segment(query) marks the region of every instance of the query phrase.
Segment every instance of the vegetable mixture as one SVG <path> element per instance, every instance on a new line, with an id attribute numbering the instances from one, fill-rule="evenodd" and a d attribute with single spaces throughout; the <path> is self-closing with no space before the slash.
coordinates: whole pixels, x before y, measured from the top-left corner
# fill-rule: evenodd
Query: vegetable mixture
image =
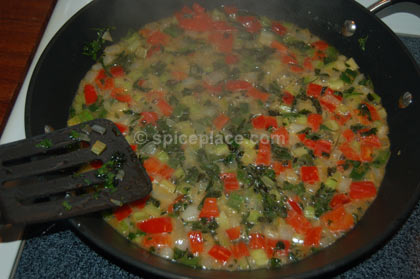
<path id="1" fill-rule="evenodd" d="M 207 11 L 197 3 L 180 11 L 172 17 L 148 24 L 115 44 L 109 46 L 81 82 L 70 112 L 69 125 L 101 117 L 114 121 L 138 155 L 153 183 L 153 190 L 148 197 L 121 207 L 105 217 L 106 221 L 124 236 L 145 249 L 163 257 L 195 268 L 237 270 L 276 267 L 299 260 L 332 243 L 355 226 L 375 197 L 384 174 L 385 166 L 390 154 L 386 113 L 369 79 L 361 73 L 354 59 L 343 56 L 332 46 L 305 30 L 290 23 L 273 20 L 230 7 Z M 100 168 L 96 162 L 92 167 Z"/>

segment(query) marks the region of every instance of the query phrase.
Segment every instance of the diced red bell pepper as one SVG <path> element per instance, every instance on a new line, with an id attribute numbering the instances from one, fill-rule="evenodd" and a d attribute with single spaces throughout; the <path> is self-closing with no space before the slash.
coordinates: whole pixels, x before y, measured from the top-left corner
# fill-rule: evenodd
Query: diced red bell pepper
<path id="1" fill-rule="evenodd" d="M 337 165 L 337 169 L 341 172 L 345 171 L 344 170 L 344 167 L 346 163 L 346 161 L 344 160 L 338 160 L 336 164 Z"/>
<path id="2" fill-rule="evenodd" d="M 382 145 L 377 135 L 371 135 L 367 136 L 361 137 L 361 142 L 366 145 L 377 148 L 381 147 Z"/>
<path id="3" fill-rule="evenodd" d="M 313 70 L 312 59 L 308 57 L 304 59 L 303 65 L 304 69 L 311 71 Z"/>
<path id="4" fill-rule="evenodd" d="M 153 218 L 145 220 L 146 221 L 139 222 L 136 224 L 138 228 L 139 229 L 145 233 L 154 234 L 169 232 L 172 232 L 173 228 L 171 218 L 169 217 L 156 217 L 158 218 Z"/>
<path id="5" fill-rule="evenodd" d="M 260 233 L 251 233 L 249 236 L 249 248 L 254 249 L 265 249 L 266 245 L 266 240 L 264 235 Z"/>
<path id="6" fill-rule="evenodd" d="M 240 226 L 235 226 L 237 227 L 233 227 L 226 230 L 226 232 L 230 240 L 235 240 L 239 238 L 240 236 Z"/>
<path id="7" fill-rule="evenodd" d="M 123 205 L 123 206 L 118 208 L 114 213 L 115 216 L 118 221 L 120 221 L 124 219 L 130 215 L 132 211 L 132 209 L 127 205 Z"/>
<path id="8" fill-rule="evenodd" d="M 346 129 L 342 134 L 344 138 L 345 138 L 347 142 L 351 142 L 355 137 L 355 136 L 354 132 L 350 129 Z"/>
<path id="9" fill-rule="evenodd" d="M 146 205 L 147 201 L 150 199 L 150 195 L 147 195 L 147 196 L 143 198 L 133 202 L 130 205 L 133 207 L 137 207 L 139 209 L 143 209 Z"/>
<path id="10" fill-rule="evenodd" d="M 284 256 L 287 256 L 289 252 L 290 246 L 290 242 L 286 240 L 282 240 L 267 238 L 266 241 L 266 253 L 268 257 L 268 258 Z M 281 242 L 282 242 L 284 246 L 284 249 L 278 249 L 278 243 Z"/>
<path id="11" fill-rule="evenodd" d="M 169 212 L 167 213 L 173 213 L 174 207 L 174 205 L 180 201 L 184 198 L 184 195 L 179 195 L 168 207 L 167 211 Z"/>
<path id="12" fill-rule="evenodd" d="M 171 74 L 174 79 L 178 81 L 180 81 L 185 80 L 188 76 L 188 74 L 182 71 L 173 71 Z"/>
<path id="13" fill-rule="evenodd" d="M 130 144 L 131 149 L 135 152 L 137 151 L 137 145 L 136 144 L 132 144 L 131 146 Z"/>
<path id="14" fill-rule="evenodd" d="M 270 164 L 271 146 L 269 141 L 267 140 L 261 140 L 259 144 L 259 148 L 257 152 L 256 164 L 258 165 L 262 165 L 267 166 Z"/>
<path id="15" fill-rule="evenodd" d="M 305 234 L 304 241 L 304 246 L 309 246 L 307 247 L 314 246 L 319 246 L 319 244 L 321 237 L 322 228 L 319 225 L 318 227 L 314 227 L 307 230 Z"/>
<path id="16" fill-rule="evenodd" d="M 274 32 L 281 36 L 285 35 L 287 32 L 286 26 L 285 28 L 280 22 L 273 21 L 271 27 Z"/>
<path id="17" fill-rule="evenodd" d="M 247 90 L 251 88 L 252 88 L 252 84 L 244 80 L 229 80 L 226 84 L 226 89 L 230 91 L 243 90 Z"/>
<path id="18" fill-rule="evenodd" d="M 320 85 L 312 83 L 309 83 L 307 89 L 306 94 L 307 92 L 307 96 L 317 98 L 321 95 L 322 89 L 323 87 Z"/>
<path id="19" fill-rule="evenodd" d="M 174 169 L 173 169 L 166 164 L 162 164 L 162 166 L 159 170 L 158 174 L 164 178 L 167 179 L 171 178 L 174 172 Z"/>
<path id="20" fill-rule="evenodd" d="M 223 181 L 224 185 L 224 191 L 228 193 L 239 189 L 239 183 L 237 179 L 237 177 L 235 173 L 224 173 L 220 174 L 220 179 Z"/>
<path id="21" fill-rule="evenodd" d="M 370 113 L 372 121 L 375 121 L 380 120 L 380 117 L 375 107 L 372 105 L 368 103 L 364 103 L 367 107 Z"/>
<path id="22" fill-rule="evenodd" d="M 128 126 L 125 125 L 121 123 L 114 122 L 114 123 L 117 127 L 119 131 L 123 134 L 126 134 L 124 133 L 128 130 Z"/>
<path id="23" fill-rule="evenodd" d="M 103 166 L 103 162 L 100 160 L 95 160 L 90 162 L 90 166 L 95 169 L 98 169 Z"/>
<path id="24" fill-rule="evenodd" d="M 320 41 L 315 41 L 317 42 L 312 43 L 312 47 L 313 46 L 318 50 L 323 51 L 325 50 L 329 47 L 328 43 L 327 43 L 324 41 L 318 40 Z"/>
<path id="25" fill-rule="evenodd" d="M 280 53 L 285 54 L 287 54 L 288 50 L 288 47 L 285 45 L 277 41 L 273 41 L 270 46 L 272 47 L 270 48 L 274 48 L 277 49 Z"/>
<path id="26" fill-rule="evenodd" d="M 223 53 L 227 54 L 232 52 L 233 45 L 234 41 L 234 38 L 232 34 L 227 32 L 221 32 L 217 31 L 211 33 L 208 38 L 211 43 L 215 46 L 216 46 L 217 50 Z"/>
<path id="27" fill-rule="evenodd" d="M 322 115 L 313 113 L 312 113 L 308 115 L 307 120 L 308 124 L 314 132 L 318 131 L 322 122 Z"/>
<path id="28" fill-rule="evenodd" d="M 174 169 L 170 168 L 168 165 L 161 163 L 158 159 L 154 157 L 150 157 L 144 161 L 143 165 L 149 175 L 159 175 L 166 179 L 169 179 L 172 175 L 174 171 Z"/>
<path id="29" fill-rule="evenodd" d="M 223 263 L 228 261 L 232 254 L 231 251 L 226 248 L 216 244 L 209 250 L 208 254 L 218 261 Z"/>
<path id="30" fill-rule="evenodd" d="M 345 125 L 347 121 L 351 119 L 351 115 L 350 113 L 348 114 L 343 115 L 341 114 L 334 114 L 333 116 L 333 120 L 335 120 L 341 125 Z"/>
<path id="31" fill-rule="evenodd" d="M 360 160 L 363 162 L 371 162 L 373 159 L 373 147 L 367 144 L 363 143 L 360 146 Z"/>
<path id="32" fill-rule="evenodd" d="M 188 8 L 185 8 L 180 12 L 175 13 L 175 16 L 177 19 L 180 27 L 186 30 L 201 32 L 209 31 L 212 27 L 212 21 L 209 15 L 200 9 L 194 9 L 194 11 Z"/>
<path id="33" fill-rule="evenodd" d="M 204 88 L 205 88 L 212 93 L 217 94 L 221 92 L 222 92 L 223 88 L 221 83 L 220 83 L 216 85 L 212 85 L 208 83 L 205 81 L 204 80 L 202 84 Z"/>
<path id="34" fill-rule="evenodd" d="M 156 158 L 155 157 L 151 157 L 147 159 L 146 159 L 143 164 L 144 167 L 147 172 L 147 173 L 152 174 L 157 174 L 160 169 L 162 166 L 161 162 Z"/>
<path id="35" fill-rule="evenodd" d="M 287 165 L 282 164 L 284 163 L 278 162 L 273 162 L 272 167 L 276 174 L 276 175 L 280 175 L 279 174 L 287 169 L 291 168 L 291 163 L 289 160 Z"/>
<path id="36" fill-rule="evenodd" d="M 289 105 L 289 106 L 293 104 L 294 98 L 294 96 L 288 92 L 286 91 L 283 93 L 282 100 L 285 104 Z"/>
<path id="37" fill-rule="evenodd" d="M 271 127 L 276 128 L 278 127 L 276 118 L 272 116 L 265 116 L 261 115 L 252 119 L 252 123 L 255 129 L 267 129 Z"/>
<path id="38" fill-rule="evenodd" d="M 227 23 L 229 22 L 226 21 L 213 21 L 212 24 L 212 29 L 216 31 L 223 32 L 232 32 L 238 30 L 235 27 Z"/>
<path id="39" fill-rule="evenodd" d="M 333 144 L 329 141 L 325 140 L 318 140 L 315 142 L 314 153 L 315 155 L 319 157 L 322 157 L 324 153 L 329 154 L 331 153 L 332 145 Z"/>
<path id="40" fill-rule="evenodd" d="M 158 114 L 155 112 L 142 112 L 140 115 L 143 117 L 140 120 L 140 122 L 148 123 L 149 124 L 156 125 L 157 121 L 159 118 Z"/>
<path id="41" fill-rule="evenodd" d="M 160 51 L 161 51 L 162 47 L 159 45 L 155 45 L 157 46 L 151 46 L 153 47 L 149 48 L 146 54 L 146 58 L 150 58 L 152 56 L 156 53 Z"/>
<path id="42" fill-rule="evenodd" d="M 313 56 L 312 59 L 313 60 L 323 60 L 326 56 L 326 54 L 322 51 L 316 50 L 318 51 L 315 51 Z"/>
<path id="43" fill-rule="evenodd" d="M 265 117 L 262 115 L 260 115 L 256 117 L 251 120 L 252 123 L 254 128 L 257 129 L 265 129 Z"/>
<path id="44" fill-rule="evenodd" d="M 261 27 L 261 25 L 257 17 L 253 16 L 238 16 L 237 19 L 245 28 L 249 33 L 256 33 L 260 31 Z"/>
<path id="45" fill-rule="evenodd" d="M 329 204 L 332 209 L 334 209 L 345 204 L 349 203 L 351 200 L 347 194 L 342 193 L 340 194 L 335 194 Z"/>
<path id="46" fill-rule="evenodd" d="M 191 231 L 188 233 L 188 237 L 190 245 L 191 252 L 194 254 L 196 253 L 200 253 L 203 251 L 204 247 L 204 241 L 202 235 L 203 234 L 199 231 Z"/>
<path id="47" fill-rule="evenodd" d="M 106 90 L 112 89 L 114 86 L 114 79 L 107 76 L 104 69 L 101 69 L 98 73 L 95 79 L 95 82 L 97 86 L 101 89 Z"/>
<path id="48" fill-rule="evenodd" d="M 159 45 L 160 45 L 164 46 L 168 44 L 169 38 L 167 34 L 160 32 L 162 31 L 156 30 L 158 31 L 155 31 L 148 36 L 147 41 L 150 44 L 154 46 Z"/>
<path id="49" fill-rule="evenodd" d="M 142 243 L 144 248 L 159 247 L 168 246 L 168 247 L 172 246 L 172 240 L 170 235 L 168 234 L 151 234 L 153 235 L 148 235 L 144 237 Z"/>
<path id="50" fill-rule="evenodd" d="M 329 94 L 324 94 L 323 96 L 319 98 L 320 103 L 323 108 L 328 111 L 332 113 L 334 113 L 336 109 L 337 106 L 340 105 L 341 102 L 333 95 Z"/>
<path id="51" fill-rule="evenodd" d="M 119 101 L 119 102 L 130 103 L 132 99 L 130 95 L 126 94 L 124 94 L 124 89 L 122 88 L 114 88 L 111 92 L 111 97 Z"/>
<path id="52" fill-rule="evenodd" d="M 230 118 L 224 114 L 220 114 L 220 115 L 216 117 L 213 121 L 214 126 L 219 130 L 223 129 L 224 126 L 229 122 Z"/>
<path id="53" fill-rule="evenodd" d="M 225 56 L 225 63 L 229 65 L 236 64 L 239 60 L 237 56 L 232 54 L 229 54 Z"/>
<path id="54" fill-rule="evenodd" d="M 353 227 L 354 225 L 354 219 L 352 215 L 350 213 L 346 212 L 343 206 L 340 206 L 324 214 L 320 217 L 321 223 L 324 227 L 328 228 L 331 232 L 343 232 L 347 231 Z"/>
<path id="55" fill-rule="evenodd" d="M 293 72 L 296 73 L 300 73 L 304 71 L 304 68 L 299 65 L 290 65 L 289 69 Z"/>
<path id="56" fill-rule="evenodd" d="M 238 259 L 245 256 L 250 256 L 249 250 L 244 242 L 240 242 L 235 244 L 234 243 L 231 247 L 231 250 L 234 258 L 237 259 Z"/>
<path id="57" fill-rule="evenodd" d="M 204 203 L 199 215 L 200 218 L 213 218 L 218 217 L 220 213 L 217 204 L 217 198 L 206 198 L 204 201 Z"/>
<path id="58" fill-rule="evenodd" d="M 115 66 L 111 67 L 110 71 L 113 77 L 121 77 L 125 75 L 124 68 L 121 66 Z"/>
<path id="59" fill-rule="evenodd" d="M 260 100 L 264 102 L 266 102 L 269 97 L 269 94 L 261 91 L 255 88 L 250 88 L 247 93 L 249 96 L 254 98 L 255 99 Z"/>
<path id="60" fill-rule="evenodd" d="M 306 146 L 311 149 L 315 149 L 316 143 L 316 141 L 315 140 L 307 139 L 305 134 L 299 134 L 297 135 L 301 142 Z"/>
<path id="61" fill-rule="evenodd" d="M 289 210 L 286 219 L 286 223 L 293 227 L 297 233 L 301 234 L 305 234 L 308 230 L 312 228 L 312 225 L 310 221 L 302 215 L 293 210 Z"/>
<path id="62" fill-rule="evenodd" d="M 271 136 L 270 136 L 274 143 L 275 143 L 281 146 L 287 146 L 289 143 L 289 134 L 286 128 L 284 127 L 279 127 L 277 128 L 276 128 L 272 131 Z"/>
<path id="63" fill-rule="evenodd" d="M 350 186 L 350 198 L 354 200 L 372 198 L 376 196 L 377 192 L 377 190 L 373 182 L 369 181 L 360 181 L 358 182 L 352 182 Z"/>
<path id="64" fill-rule="evenodd" d="M 226 89 L 230 91 L 243 90 L 247 90 L 251 88 L 252 88 L 252 84 L 246 81 L 242 80 L 231 80 L 226 83 Z"/>
<path id="65" fill-rule="evenodd" d="M 90 84 L 86 84 L 84 88 L 84 96 L 86 105 L 90 105 L 96 102 L 98 98 L 97 93 L 94 87 Z"/>
<path id="66" fill-rule="evenodd" d="M 350 145 L 350 144 L 346 142 L 339 146 L 339 149 L 347 159 L 355 161 L 360 161 L 360 156 L 354 150 Z"/>
<path id="67" fill-rule="evenodd" d="M 157 103 L 157 105 L 161 112 L 166 116 L 170 116 L 172 114 L 173 110 L 172 106 L 169 104 L 163 99 L 159 99 Z"/>
<path id="68" fill-rule="evenodd" d="M 303 213 L 301 208 L 299 204 L 294 200 L 290 198 L 289 197 L 287 201 L 289 205 L 296 213 L 297 213 L 301 215 L 303 214 L 301 213 Z"/>
<path id="69" fill-rule="evenodd" d="M 313 184 L 319 181 L 319 179 L 318 170 L 316 166 L 302 166 L 301 169 L 301 177 L 302 181 L 306 183 Z"/>
<path id="70" fill-rule="evenodd" d="M 282 58 L 282 62 L 283 64 L 294 65 L 298 64 L 297 59 L 290 55 L 284 55 Z"/>

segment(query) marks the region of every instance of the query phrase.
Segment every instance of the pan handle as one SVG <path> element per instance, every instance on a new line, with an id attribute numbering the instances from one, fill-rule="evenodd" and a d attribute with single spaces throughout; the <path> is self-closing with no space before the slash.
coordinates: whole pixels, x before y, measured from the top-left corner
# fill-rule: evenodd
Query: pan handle
<path id="1" fill-rule="evenodd" d="M 393 5 L 397 3 L 404 2 L 410 2 L 415 3 L 420 5 L 420 1 L 418 0 L 380 0 L 367 7 L 367 8 L 370 12 L 375 13 L 377 13 L 388 7 Z"/>

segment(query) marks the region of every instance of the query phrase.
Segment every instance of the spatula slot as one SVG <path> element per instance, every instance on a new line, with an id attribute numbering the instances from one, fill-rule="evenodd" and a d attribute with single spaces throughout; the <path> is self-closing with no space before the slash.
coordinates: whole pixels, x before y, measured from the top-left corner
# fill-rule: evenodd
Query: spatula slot
<path id="1" fill-rule="evenodd" d="M 40 152 L 32 155 L 18 158 L 14 158 L 9 160 L 3 161 L 2 163 L 4 167 L 11 167 L 31 162 L 39 161 L 48 158 L 52 156 L 57 156 L 73 152 L 82 149 L 91 147 L 89 142 L 82 142 L 70 141 L 62 144 L 61 143 L 48 149 L 40 150 Z"/>

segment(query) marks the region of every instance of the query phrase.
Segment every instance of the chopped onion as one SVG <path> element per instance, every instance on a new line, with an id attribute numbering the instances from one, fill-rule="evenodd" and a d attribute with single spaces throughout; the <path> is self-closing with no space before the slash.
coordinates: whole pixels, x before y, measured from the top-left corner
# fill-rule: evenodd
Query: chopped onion
<path id="1" fill-rule="evenodd" d="M 185 238 L 179 238 L 174 241 L 175 246 L 179 249 L 182 250 L 186 250 L 188 248 L 189 242 L 188 244 L 188 240 L 185 236 Z"/>
<path id="2" fill-rule="evenodd" d="M 278 227 L 278 232 L 277 232 L 280 239 L 286 240 L 290 241 L 293 237 L 294 233 L 294 229 L 290 226 L 286 224 L 280 224 Z"/>
<path id="3" fill-rule="evenodd" d="M 110 200 L 111 202 L 112 203 L 117 206 L 122 206 L 123 204 L 120 200 L 116 200 L 111 198 Z"/>
<path id="4" fill-rule="evenodd" d="M 120 180 L 118 181 L 122 181 L 124 177 L 125 173 L 124 170 L 120 170 L 117 172 L 117 176 L 116 174 L 115 179 Z"/>
<path id="5" fill-rule="evenodd" d="M 145 156 L 151 155 L 155 154 L 157 149 L 155 144 L 154 142 L 150 142 L 148 143 L 140 149 L 140 155 Z"/>
<path id="6" fill-rule="evenodd" d="M 185 79 L 182 83 L 184 87 L 188 88 L 193 87 L 196 82 L 196 80 L 194 78 L 190 77 L 189 77 Z"/>
<path id="7" fill-rule="evenodd" d="M 108 41 L 112 42 L 112 38 L 110 33 L 111 32 L 107 31 L 103 34 L 102 39 L 103 39 L 107 41 Z"/>
<path id="8" fill-rule="evenodd" d="M 173 249 L 170 247 L 162 247 L 159 252 L 159 255 L 164 258 L 168 259 L 172 259 L 173 255 Z"/>
<path id="9" fill-rule="evenodd" d="M 115 55 L 121 53 L 123 49 L 122 48 L 119 44 L 116 44 L 109 46 L 104 49 L 104 53 L 108 55 L 111 54 L 111 55 Z"/>
<path id="10" fill-rule="evenodd" d="M 102 135 L 105 134 L 106 130 L 107 129 L 99 125 L 96 124 L 92 126 L 92 130 Z"/>
<path id="11" fill-rule="evenodd" d="M 185 221 L 189 222 L 193 221 L 197 221 L 198 219 L 199 213 L 200 213 L 196 206 L 190 205 L 185 210 L 181 215 L 181 218 Z"/>
<path id="12" fill-rule="evenodd" d="M 300 130 L 301 131 L 306 128 L 304 125 L 301 125 L 299 124 L 294 123 L 290 125 L 288 131 L 289 129 L 289 133 L 293 134 L 297 134 Z"/>
<path id="13" fill-rule="evenodd" d="M 343 178 L 339 184 L 337 186 L 337 191 L 342 193 L 346 193 L 349 192 L 350 185 L 352 181 L 351 179 L 347 178 Z"/>
<path id="14" fill-rule="evenodd" d="M 260 73 L 256 72 L 246 72 L 248 73 L 244 73 L 240 75 L 240 78 L 243 80 L 247 81 L 251 83 L 256 83 L 258 80 L 258 74 Z"/>
<path id="15" fill-rule="evenodd" d="M 226 78 L 226 74 L 224 72 L 218 71 L 216 71 L 209 74 L 204 78 L 209 84 L 214 85 L 218 84 L 220 81 L 225 79 Z"/>
<path id="16" fill-rule="evenodd" d="M 258 40 L 262 45 L 266 46 L 270 46 L 274 39 L 274 35 L 273 32 L 263 30 L 260 35 L 258 39 Z"/>
<path id="17" fill-rule="evenodd" d="M 92 148 L 91 146 L 91 151 L 95 154 L 99 156 L 106 148 L 106 144 L 98 140 L 93 144 Z"/>

